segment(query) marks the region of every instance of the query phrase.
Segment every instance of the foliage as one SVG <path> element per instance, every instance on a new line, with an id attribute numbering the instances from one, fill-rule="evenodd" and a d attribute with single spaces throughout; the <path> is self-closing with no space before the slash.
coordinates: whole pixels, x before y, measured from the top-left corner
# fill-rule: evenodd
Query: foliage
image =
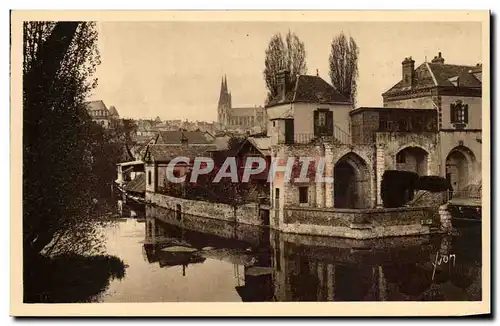
<path id="1" fill-rule="evenodd" d="M 412 200 L 415 190 L 425 190 L 433 193 L 437 193 L 453 189 L 452 188 L 448 180 L 439 176 L 419 176 L 416 173 L 407 171 L 388 170 L 384 172 L 381 185 L 381 194 L 384 205 L 384 207 L 400 207 Z"/>
<path id="2" fill-rule="evenodd" d="M 400 207 L 406 204 L 409 200 L 413 199 L 415 184 L 418 179 L 418 174 L 413 172 L 408 171 L 386 170 L 383 175 L 381 183 L 381 195 L 384 207 L 389 208 Z"/>
<path id="3" fill-rule="evenodd" d="M 304 74 L 307 72 L 306 59 L 306 52 L 304 44 L 295 33 L 288 31 L 285 37 L 285 41 L 280 33 L 273 35 L 265 52 L 265 62 L 264 77 L 268 94 L 268 100 L 269 100 L 278 94 L 278 85 L 276 77 L 278 72 L 285 69 L 290 72 L 290 81 L 291 85 L 295 84 L 296 79 L 298 74 Z"/>
<path id="4" fill-rule="evenodd" d="M 123 162 L 123 161 L 134 160 L 134 156 L 133 149 L 137 144 L 136 138 L 135 136 L 137 132 L 138 126 L 136 122 L 132 119 L 115 119 L 110 121 L 110 128 L 106 130 L 107 136 L 105 142 L 113 143 L 123 148 L 122 152 L 126 155 L 119 157 L 119 160 Z"/>
<path id="5" fill-rule="evenodd" d="M 329 58 L 329 72 L 332 85 L 341 93 L 354 104 L 356 100 L 358 69 L 357 64 L 359 53 L 359 49 L 355 41 L 352 37 L 347 38 L 342 31 L 338 36 L 334 37 L 331 44 L 331 52 Z"/>
<path id="6" fill-rule="evenodd" d="M 420 176 L 415 185 L 415 189 L 422 190 L 426 190 L 432 192 L 441 192 L 445 191 L 452 190 L 452 187 L 449 181 L 445 178 L 438 176 Z"/>
<path id="7" fill-rule="evenodd" d="M 125 275 L 125 266 L 122 260 L 116 257 L 106 255 L 90 256 L 85 256 L 71 254 L 67 255 L 62 255 L 52 258 L 38 257 L 36 261 L 36 269 L 24 269 L 24 303 L 66 303 L 87 302 L 91 301 L 109 285 L 109 281 L 113 279 L 122 279 Z"/>
<path id="8" fill-rule="evenodd" d="M 24 27 L 23 97 L 23 237 L 25 258 L 39 254 L 45 248 L 45 253 L 74 251 L 83 253 L 99 246 L 94 230 L 99 221 L 99 216 L 92 198 L 110 188 L 102 186 L 111 180 L 110 176 L 114 174 L 114 164 L 108 165 L 115 153 L 110 152 L 108 139 L 101 127 L 92 122 L 86 111 L 84 102 L 96 84 L 93 74 L 99 61 L 95 23 L 89 22 L 25 22 Z M 66 251 L 63 243 L 72 244 Z"/>

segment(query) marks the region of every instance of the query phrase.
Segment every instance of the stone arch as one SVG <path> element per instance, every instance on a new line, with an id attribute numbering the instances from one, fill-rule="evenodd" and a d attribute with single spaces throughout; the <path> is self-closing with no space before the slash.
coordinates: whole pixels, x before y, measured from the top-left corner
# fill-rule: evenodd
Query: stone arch
<path id="1" fill-rule="evenodd" d="M 371 178 L 371 173 L 370 168 L 365 159 L 354 152 L 349 152 L 336 161 L 333 174 L 334 180 L 334 207 L 339 208 L 369 208 L 371 205 Z"/>
<path id="2" fill-rule="evenodd" d="M 473 152 L 466 146 L 461 145 L 452 149 L 447 156 L 446 161 L 446 173 L 446 177 L 450 182 L 454 191 L 464 190 L 465 187 L 470 184 L 474 181 L 474 174 L 477 172 L 475 168 L 477 161 L 475 156 Z"/>
<path id="3" fill-rule="evenodd" d="M 430 154 L 428 150 L 421 146 L 412 144 L 404 146 L 397 151 L 395 157 L 395 165 L 397 170 L 414 172 L 420 175 L 429 175 L 429 162 Z"/>

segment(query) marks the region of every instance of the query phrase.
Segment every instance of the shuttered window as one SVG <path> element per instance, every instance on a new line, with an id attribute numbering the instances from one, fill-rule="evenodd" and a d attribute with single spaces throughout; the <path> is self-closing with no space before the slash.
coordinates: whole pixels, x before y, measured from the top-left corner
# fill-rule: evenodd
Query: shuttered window
<path id="1" fill-rule="evenodd" d="M 460 123 L 468 123 L 468 104 L 463 104 L 460 102 L 456 102 L 458 103 L 451 103 L 450 106 L 450 117 L 451 123 L 457 124 Z"/>
<path id="2" fill-rule="evenodd" d="M 333 136 L 333 112 L 329 110 L 321 109 L 317 109 L 319 110 L 314 111 L 314 134 L 316 137 L 321 136 Z"/>

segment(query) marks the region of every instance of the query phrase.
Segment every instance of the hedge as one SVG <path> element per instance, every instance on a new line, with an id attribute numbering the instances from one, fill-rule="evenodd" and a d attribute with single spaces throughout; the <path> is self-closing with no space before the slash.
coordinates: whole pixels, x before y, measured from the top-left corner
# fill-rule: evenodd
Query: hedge
<path id="1" fill-rule="evenodd" d="M 387 208 L 401 207 L 413 198 L 415 190 L 426 190 L 434 193 L 452 190 L 450 182 L 446 179 L 439 176 L 420 176 L 416 173 L 408 171 L 386 170 L 383 175 L 381 185 L 381 197 L 383 202 L 383 206 Z"/>
<path id="2" fill-rule="evenodd" d="M 432 192 L 441 192 L 445 191 L 452 190 L 452 187 L 450 181 L 445 178 L 438 176 L 421 176 L 417 181 L 415 188 L 419 190 L 426 190 Z"/>
<path id="3" fill-rule="evenodd" d="M 381 195 L 384 207 L 388 208 L 401 207 L 413 198 L 415 185 L 419 177 L 417 173 L 408 171 L 386 170 L 383 175 L 381 185 Z"/>

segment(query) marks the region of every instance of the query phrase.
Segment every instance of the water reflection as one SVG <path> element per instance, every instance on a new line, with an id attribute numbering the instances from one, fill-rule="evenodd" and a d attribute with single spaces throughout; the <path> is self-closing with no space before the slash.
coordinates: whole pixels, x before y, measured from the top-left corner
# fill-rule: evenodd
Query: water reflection
<path id="1" fill-rule="evenodd" d="M 145 222 L 141 223 L 127 221 L 123 223 L 130 232 L 142 232 L 142 244 L 136 243 L 121 246 L 120 243 L 130 242 L 126 234 L 115 236 L 117 254 L 130 265 L 125 279 L 114 283 L 103 297 L 103 301 L 149 302 L 154 301 L 376 301 L 481 300 L 481 256 L 480 227 L 462 229 L 460 235 L 450 236 L 401 237 L 362 241 L 356 240 L 279 233 L 256 227 L 237 225 L 225 222 L 184 215 L 178 216 L 173 212 L 156 207 L 147 207 Z"/>

